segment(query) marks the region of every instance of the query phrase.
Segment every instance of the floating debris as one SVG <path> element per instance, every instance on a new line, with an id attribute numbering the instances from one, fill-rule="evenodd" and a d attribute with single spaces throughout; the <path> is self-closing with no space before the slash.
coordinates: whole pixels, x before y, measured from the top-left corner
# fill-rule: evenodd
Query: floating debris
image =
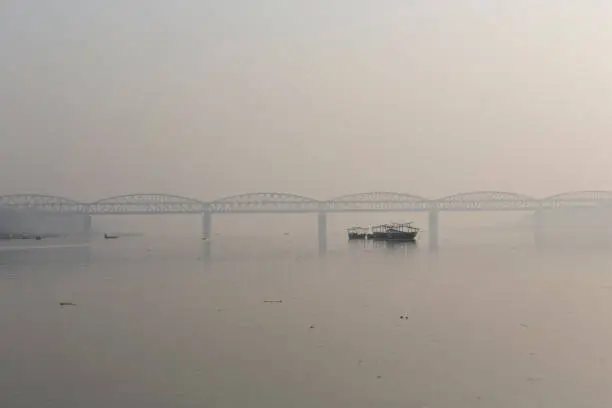
<path id="1" fill-rule="evenodd" d="M 72 302 L 60 302 L 60 306 L 62 307 L 67 306 L 76 306 L 76 304 Z"/>
<path id="2" fill-rule="evenodd" d="M 313 329 L 316 327 L 314 325 L 309 325 L 311 326 L 308 328 Z"/>

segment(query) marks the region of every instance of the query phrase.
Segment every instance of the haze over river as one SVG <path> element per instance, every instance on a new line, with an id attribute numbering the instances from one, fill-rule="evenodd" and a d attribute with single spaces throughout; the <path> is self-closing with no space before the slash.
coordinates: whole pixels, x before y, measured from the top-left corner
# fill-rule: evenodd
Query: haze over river
<path id="1" fill-rule="evenodd" d="M 343 233 L 330 234 L 330 251 L 323 260 L 316 255 L 316 233 L 271 234 L 263 238 L 215 235 L 212 261 L 202 261 L 202 242 L 196 234 L 170 239 L 152 235 L 114 240 L 93 239 L 88 245 L 65 246 L 63 241 L 24 242 L 20 246 L 46 246 L 50 248 L 1 250 L 0 255 L 0 406 L 8 408 L 137 407 L 369 407 L 504 407 L 607 407 L 612 399 L 612 253 L 603 249 L 537 250 L 525 232 L 450 233 L 436 256 L 427 250 L 425 235 L 418 246 L 379 247 L 345 242 Z M 59 302 L 77 303 L 61 308 Z"/>

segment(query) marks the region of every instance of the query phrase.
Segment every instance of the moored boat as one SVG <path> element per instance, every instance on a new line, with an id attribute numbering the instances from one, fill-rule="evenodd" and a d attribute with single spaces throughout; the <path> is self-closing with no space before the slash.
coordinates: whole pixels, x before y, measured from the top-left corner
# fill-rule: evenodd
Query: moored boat
<path id="1" fill-rule="evenodd" d="M 372 239 L 376 241 L 408 242 L 416 242 L 416 241 L 421 230 L 419 228 L 412 226 L 411 222 L 407 223 L 401 223 L 385 224 L 373 227 L 372 230 Z"/>
<path id="2" fill-rule="evenodd" d="M 364 240 L 368 238 L 368 235 L 367 230 L 361 227 L 352 227 L 347 230 L 348 236 L 348 240 Z"/>

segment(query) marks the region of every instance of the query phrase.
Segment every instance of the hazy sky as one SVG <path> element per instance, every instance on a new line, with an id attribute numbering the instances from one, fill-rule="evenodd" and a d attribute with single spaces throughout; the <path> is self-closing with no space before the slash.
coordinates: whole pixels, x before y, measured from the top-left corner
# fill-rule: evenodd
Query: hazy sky
<path id="1" fill-rule="evenodd" d="M 167 192 L 207 199 L 250 191 L 286 191 L 320 198 L 371 190 L 399 191 L 434 197 L 462 191 L 492 189 L 539 195 L 574 189 L 612 189 L 612 4 L 606 1 L 500 0 L 388 0 L 379 2 L 360 0 L 187 0 L 161 1 L 5 0 L 0 3 L 0 193 L 27 192 L 54 193 L 84 200 L 131 192 Z"/>

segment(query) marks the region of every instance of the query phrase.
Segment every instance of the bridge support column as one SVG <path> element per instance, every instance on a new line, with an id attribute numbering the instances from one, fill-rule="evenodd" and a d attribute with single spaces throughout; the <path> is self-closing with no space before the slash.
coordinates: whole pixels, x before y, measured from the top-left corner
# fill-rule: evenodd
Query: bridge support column
<path id="1" fill-rule="evenodd" d="M 212 214 L 209 210 L 203 213 L 202 220 L 203 258 L 206 260 L 210 259 L 211 255 L 211 244 L 212 222 Z"/>
<path id="2" fill-rule="evenodd" d="M 532 225 L 534 236 L 534 243 L 537 248 L 542 248 L 544 245 L 545 237 L 544 216 L 544 212 L 542 210 L 534 212 L 533 219 Z"/>
<path id="3" fill-rule="evenodd" d="M 429 247 L 430 251 L 437 251 L 439 247 L 439 209 L 433 209 L 429 211 L 428 225 L 429 243 Z"/>
<path id="4" fill-rule="evenodd" d="M 91 231 L 92 219 L 91 215 L 87 214 L 83 216 L 82 226 L 82 230 L 81 232 L 83 236 L 88 237 L 91 235 Z"/>
<path id="5" fill-rule="evenodd" d="M 319 255 L 325 255 L 327 251 L 327 216 L 326 212 L 318 212 L 318 245 Z"/>

